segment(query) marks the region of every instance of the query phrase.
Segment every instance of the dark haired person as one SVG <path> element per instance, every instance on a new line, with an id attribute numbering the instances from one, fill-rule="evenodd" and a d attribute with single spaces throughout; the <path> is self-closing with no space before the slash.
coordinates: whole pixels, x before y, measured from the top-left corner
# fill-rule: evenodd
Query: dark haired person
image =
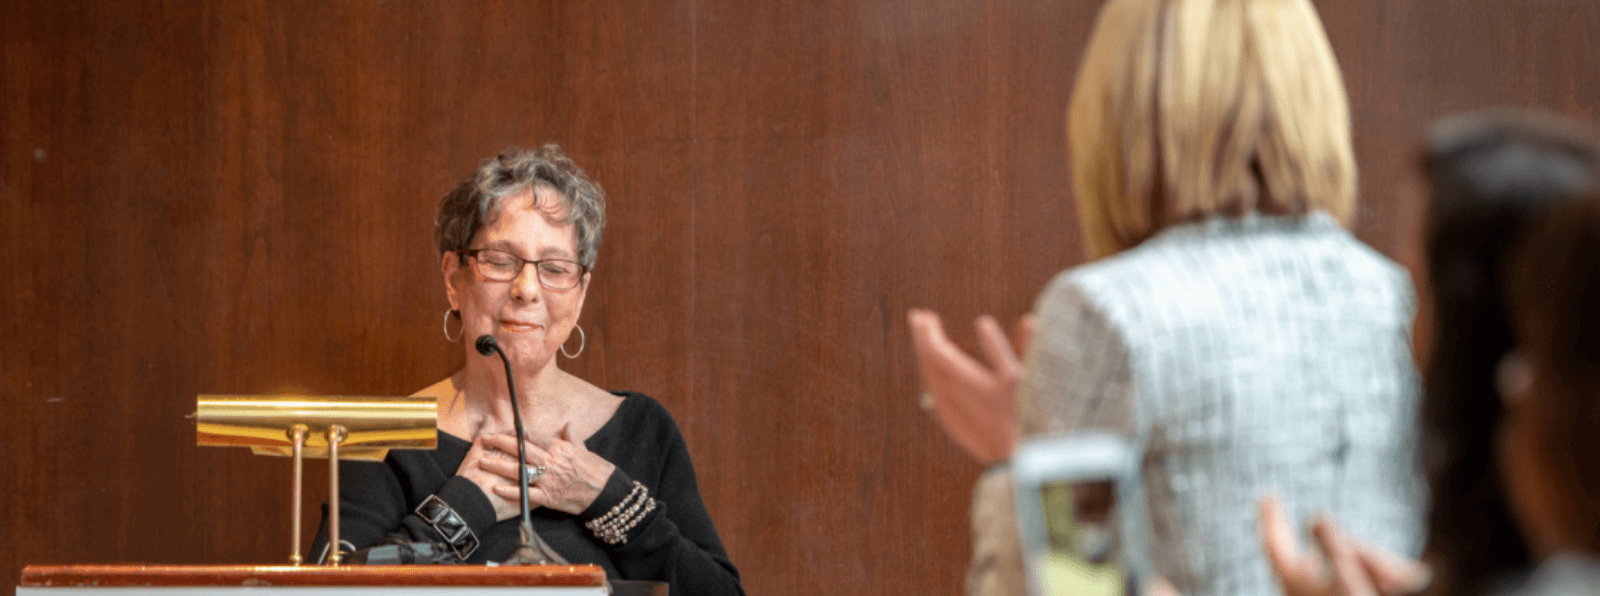
<path id="1" fill-rule="evenodd" d="M 1435 317 L 1421 425 L 1431 488 L 1426 560 L 1432 569 L 1428 594 L 1472 596 L 1518 592 L 1600 594 L 1592 568 L 1600 526 L 1595 497 L 1600 494 L 1600 421 L 1596 417 L 1600 345 L 1593 335 L 1600 310 L 1595 264 L 1600 262 L 1596 200 L 1588 197 L 1600 180 L 1600 144 L 1590 126 L 1548 114 L 1516 110 L 1491 110 L 1444 117 L 1432 127 L 1421 167 L 1433 190 L 1425 241 Z M 1294 557 L 1285 522 L 1269 507 L 1263 523 L 1268 549 L 1290 595 L 1414 592 L 1417 569 L 1343 537 L 1329 520 L 1318 521 L 1316 534 L 1334 558 L 1333 582 L 1319 581 L 1305 557 Z M 1531 582 L 1529 572 L 1540 559 L 1548 561 Z M 1573 582 L 1590 581 L 1588 590 L 1572 591 Z"/>
<path id="2" fill-rule="evenodd" d="M 1423 461 L 1429 465 L 1430 500 L 1427 549 L 1436 574 L 1436 594 L 1482 594 L 1529 567 L 1533 557 L 1510 516 L 1501 469 L 1496 465 L 1495 439 L 1506 412 L 1491 377 L 1498 362 L 1514 347 L 1506 284 L 1507 259 L 1513 244 L 1539 215 L 1575 195 L 1593 188 L 1600 169 L 1600 151 L 1588 126 L 1549 115 L 1525 111 L 1495 110 L 1450 116 L 1435 123 L 1421 162 L 1432 191 L 1425 241 L 1435 325 L 1422 410 Z"/>

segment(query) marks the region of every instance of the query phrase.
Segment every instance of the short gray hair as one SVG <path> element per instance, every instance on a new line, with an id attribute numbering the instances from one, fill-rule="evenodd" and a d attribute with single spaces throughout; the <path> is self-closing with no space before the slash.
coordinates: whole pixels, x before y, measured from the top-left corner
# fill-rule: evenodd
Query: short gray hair
<path id="1" fill-rule="evenodd" d="M 566 215 L 559 223 L 574 223 L 578 262 L 587 269 L 593 269 L 605 220 L 605 192 L 555 144 L 547 144 L 537 149 L 510 148 L 494 158 L 484 160 L 473 174 L 462 181 L 441 200 L 436 217 L 435 241 L 441 256 L 448 251 L 466 251 L 479 229 L 498 218 L 503 199 L 541 186 L 556 191 Z"/>

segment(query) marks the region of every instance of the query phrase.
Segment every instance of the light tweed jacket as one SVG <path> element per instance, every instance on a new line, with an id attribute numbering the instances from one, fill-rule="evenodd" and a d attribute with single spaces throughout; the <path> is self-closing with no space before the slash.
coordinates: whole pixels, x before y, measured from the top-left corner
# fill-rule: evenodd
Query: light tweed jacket
<path id="1" fill-rule="evenodd" d="M 1320 512 L 1330 513 L 1356 538 L 1411 556 L 1420 553 L 1423 488 L 1415 467 L 1413 425 L 1419 389 L 1408 340 L 1415 303 L 1406 271 L 1353 238 L 1329 216 L 1318 214 L 1305 218 L 1218 218 L 1171 228 L 1130 251 L 1058 274 L 1036 303 L 1037 326 L 1017 400 L 1023 436 L 1085 428 L 1114 428 L 1145 444 L 1143 471 L 1151 512 L 1151 552 L 1157 571 L 1188 596 L 1261 596 L 1280 593 L 1259 546 L 1256 499 L 1270 492 L 1280 496 L 1293 519 L 1303 521 Z M 974 557 L 968 576 L 968 594 L 987 596 L 1025 594 L 1008 472 L 1000 467 L 980 478 L 973 505 Z"/>

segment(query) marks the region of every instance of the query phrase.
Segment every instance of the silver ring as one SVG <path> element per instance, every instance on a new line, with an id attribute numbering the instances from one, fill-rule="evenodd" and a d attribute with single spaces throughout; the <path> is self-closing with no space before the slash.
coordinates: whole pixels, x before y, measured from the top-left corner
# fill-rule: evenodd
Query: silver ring
<path id="1" fill-rule="evenodd" d="M 536 485 L 538 480 L 546 471 L 546 466 L 539 466 L 525 465 L 524 467 L 528 481 L 528 485 L 531 486 Z"/>

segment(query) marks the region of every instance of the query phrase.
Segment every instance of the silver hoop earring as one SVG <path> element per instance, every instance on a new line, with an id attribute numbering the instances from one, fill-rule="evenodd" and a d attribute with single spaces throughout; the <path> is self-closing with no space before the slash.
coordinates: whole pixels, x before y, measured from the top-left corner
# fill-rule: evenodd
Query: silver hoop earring
<path id="1" fill-rule="evenodd" d="M 558 348 L 562 355 L 570 359 L 574 359 L 582 354 L 586 346 L 586 335 L 580 326 L 576 325 L 574 327 L 580 335 L 580 346 L 576 353 L 568 354 L 564 343 Z"/>
<path id="2" fill-rule="evenodd" d="M 460 318 L 460 311 L 456 309 L 447 309 L 444 315 L 443 328 L 444 336 L 448 342 L 454 342 L 459 340 L 464 332 L 464 321 L 461 330 L 455 337 L 451 337 L 448 331 L 448 323 L 453 314 L 456 318 Z"/>

